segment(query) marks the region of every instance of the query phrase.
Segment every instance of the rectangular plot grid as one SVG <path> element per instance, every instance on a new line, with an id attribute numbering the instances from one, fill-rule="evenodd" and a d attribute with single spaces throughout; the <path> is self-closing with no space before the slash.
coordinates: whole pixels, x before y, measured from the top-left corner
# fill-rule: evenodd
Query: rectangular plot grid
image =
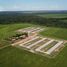
<path id="1" fill-rule="evenodd" d="M 61 50 L 59 49 L 60 47 L 63 48 L 64 46 L 64 41 L 59 41 L 52 39 L 39 37 L 38 36 L 34 38 L 32 38 L 32 39 L 18 45 L 20 47 L 31 52 L 45 56 L 52 56 L 50 57 L 56 56 L 56 54 Z"/>
<path id="2" fill-rule="evenodd" d="M 64 47 L 64 44 L 67 42 L 60 40 L 51 39 L 51 38 L 45 38 L 38 35 L 35 36 L 32 36 L 32 37 L 26 40 L 25 40 L 25 42 L 22 42 L 22 41 L 20 43 L 17 43 L 17 45 L 15 44 L 15 46 L 19 47 L 19 48 L 23 48 L 24 50 L 27 50 L 27 51 L 33 52 L 33 53 L 39 54 L 44 56 L 47 56 L 47 57 L 55 57 L 60 51 Z M 43 28 L 37 27 L 35 28 L 35 27 L 28 27 L 29 28 L 21 29 L 21 30 L 17 30 L 21 32 L 36 33 L 40 32 L 40 31 L 45 30 Z M 31 36 L 29 35 L 29 37 Z M 14 44 L 13 45 L 14 45 Z"/>

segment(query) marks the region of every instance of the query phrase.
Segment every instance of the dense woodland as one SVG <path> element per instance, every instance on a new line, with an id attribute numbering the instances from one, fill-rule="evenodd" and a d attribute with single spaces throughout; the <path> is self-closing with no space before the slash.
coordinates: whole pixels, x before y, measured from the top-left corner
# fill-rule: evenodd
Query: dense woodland
<path id="1" fill-rule="evenodd" d="M 13 23 L 26 23 L 24 22 L 30 23 L 42 25 L 54 27 L 58 27 L 67 28 L 67 21 L 66 23 L 67 17 L 65 18 L 47 18 L 41 17 L 34 13 L 29 14 L 31 13 L 24 13 L 10 12 L 0 12 L 0 24 L 4 24 Z"/>

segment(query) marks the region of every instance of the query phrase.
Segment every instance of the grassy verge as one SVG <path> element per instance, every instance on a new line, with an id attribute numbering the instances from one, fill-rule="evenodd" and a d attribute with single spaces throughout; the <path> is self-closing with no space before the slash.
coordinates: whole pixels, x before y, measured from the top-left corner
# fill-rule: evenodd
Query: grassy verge
<path id="1" fill-rule="evenodd" d="M 67 40 L 67 29 L 65 28 L 59 28 L 49 27 L 45 28 L 47 29 L 43 29 L 45 30 L 39 33 L 42 35 L 48 37 L 59 39 L 63 39 Z"/>

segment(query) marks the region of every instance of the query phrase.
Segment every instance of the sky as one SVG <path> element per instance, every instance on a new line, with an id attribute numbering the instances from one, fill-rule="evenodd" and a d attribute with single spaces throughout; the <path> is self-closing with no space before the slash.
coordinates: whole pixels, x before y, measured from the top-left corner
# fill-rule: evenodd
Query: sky
<path id="1" fill-rule="evenodd" d="M 67 10 L 67 0 L 0 0 L 0 11 L 31 11 L 44 10 Z"/>

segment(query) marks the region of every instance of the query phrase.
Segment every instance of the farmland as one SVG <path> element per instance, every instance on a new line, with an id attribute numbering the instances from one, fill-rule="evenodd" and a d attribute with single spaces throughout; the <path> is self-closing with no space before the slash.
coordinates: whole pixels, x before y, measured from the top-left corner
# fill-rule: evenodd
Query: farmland
<path id="1" fill-rule="evenodd" d="M 41 15 L 43 14 L 39 15 L 37 15 L 45 18 L 66 18 L 67 16 L 67 14 L 53 14 L 49 13 L 51 14 L 45 14 Z"/>
<path id="2" fill-rule="evenodd" d="M 48 67 L 67 67 L 67 58 L 66 60 L 67 56 L 67 48 L 66 44 L 67 45 L 66 43 L 65 45 L 66 47 L 60 52 L 59 55 L 56 56 L 56 58 L 52 59 L 45 57 L 43 57 L 43 56 L 31 53 L 22 49 L 19 49 L 15 47 L 10 46 L 10 42 L 9 44 L 6 40 L 5 42 L 5 38 L 6 38 L 15 34 L 15 32 L 14 31 L 19 29 L 28 27 L 33 26 L 38 26 L 40 25 L 36 25 L 27 23 L 17 23 L 15 24 L 3 24 L 5 25 L 0 24 L 0 42 L 2 46 L 2 47 L 8 45 L 9 45 L 9 46 L 5 48 L 0 50 L 0 67 L 19 67 L 17 66 L 22 67 L 29 67 L 27 66 L 32 67 L 45 67 L 43 66 Z M 43 26 L 44 30 L 45 31 L 40 32 L 41 35 L 45 37 L 49 37 L 63 40 L 67 40 L 67 36 L 66 32 L 67 34 L 67 29 L 66 28 L 62 28 L 50 27 Z"/>

